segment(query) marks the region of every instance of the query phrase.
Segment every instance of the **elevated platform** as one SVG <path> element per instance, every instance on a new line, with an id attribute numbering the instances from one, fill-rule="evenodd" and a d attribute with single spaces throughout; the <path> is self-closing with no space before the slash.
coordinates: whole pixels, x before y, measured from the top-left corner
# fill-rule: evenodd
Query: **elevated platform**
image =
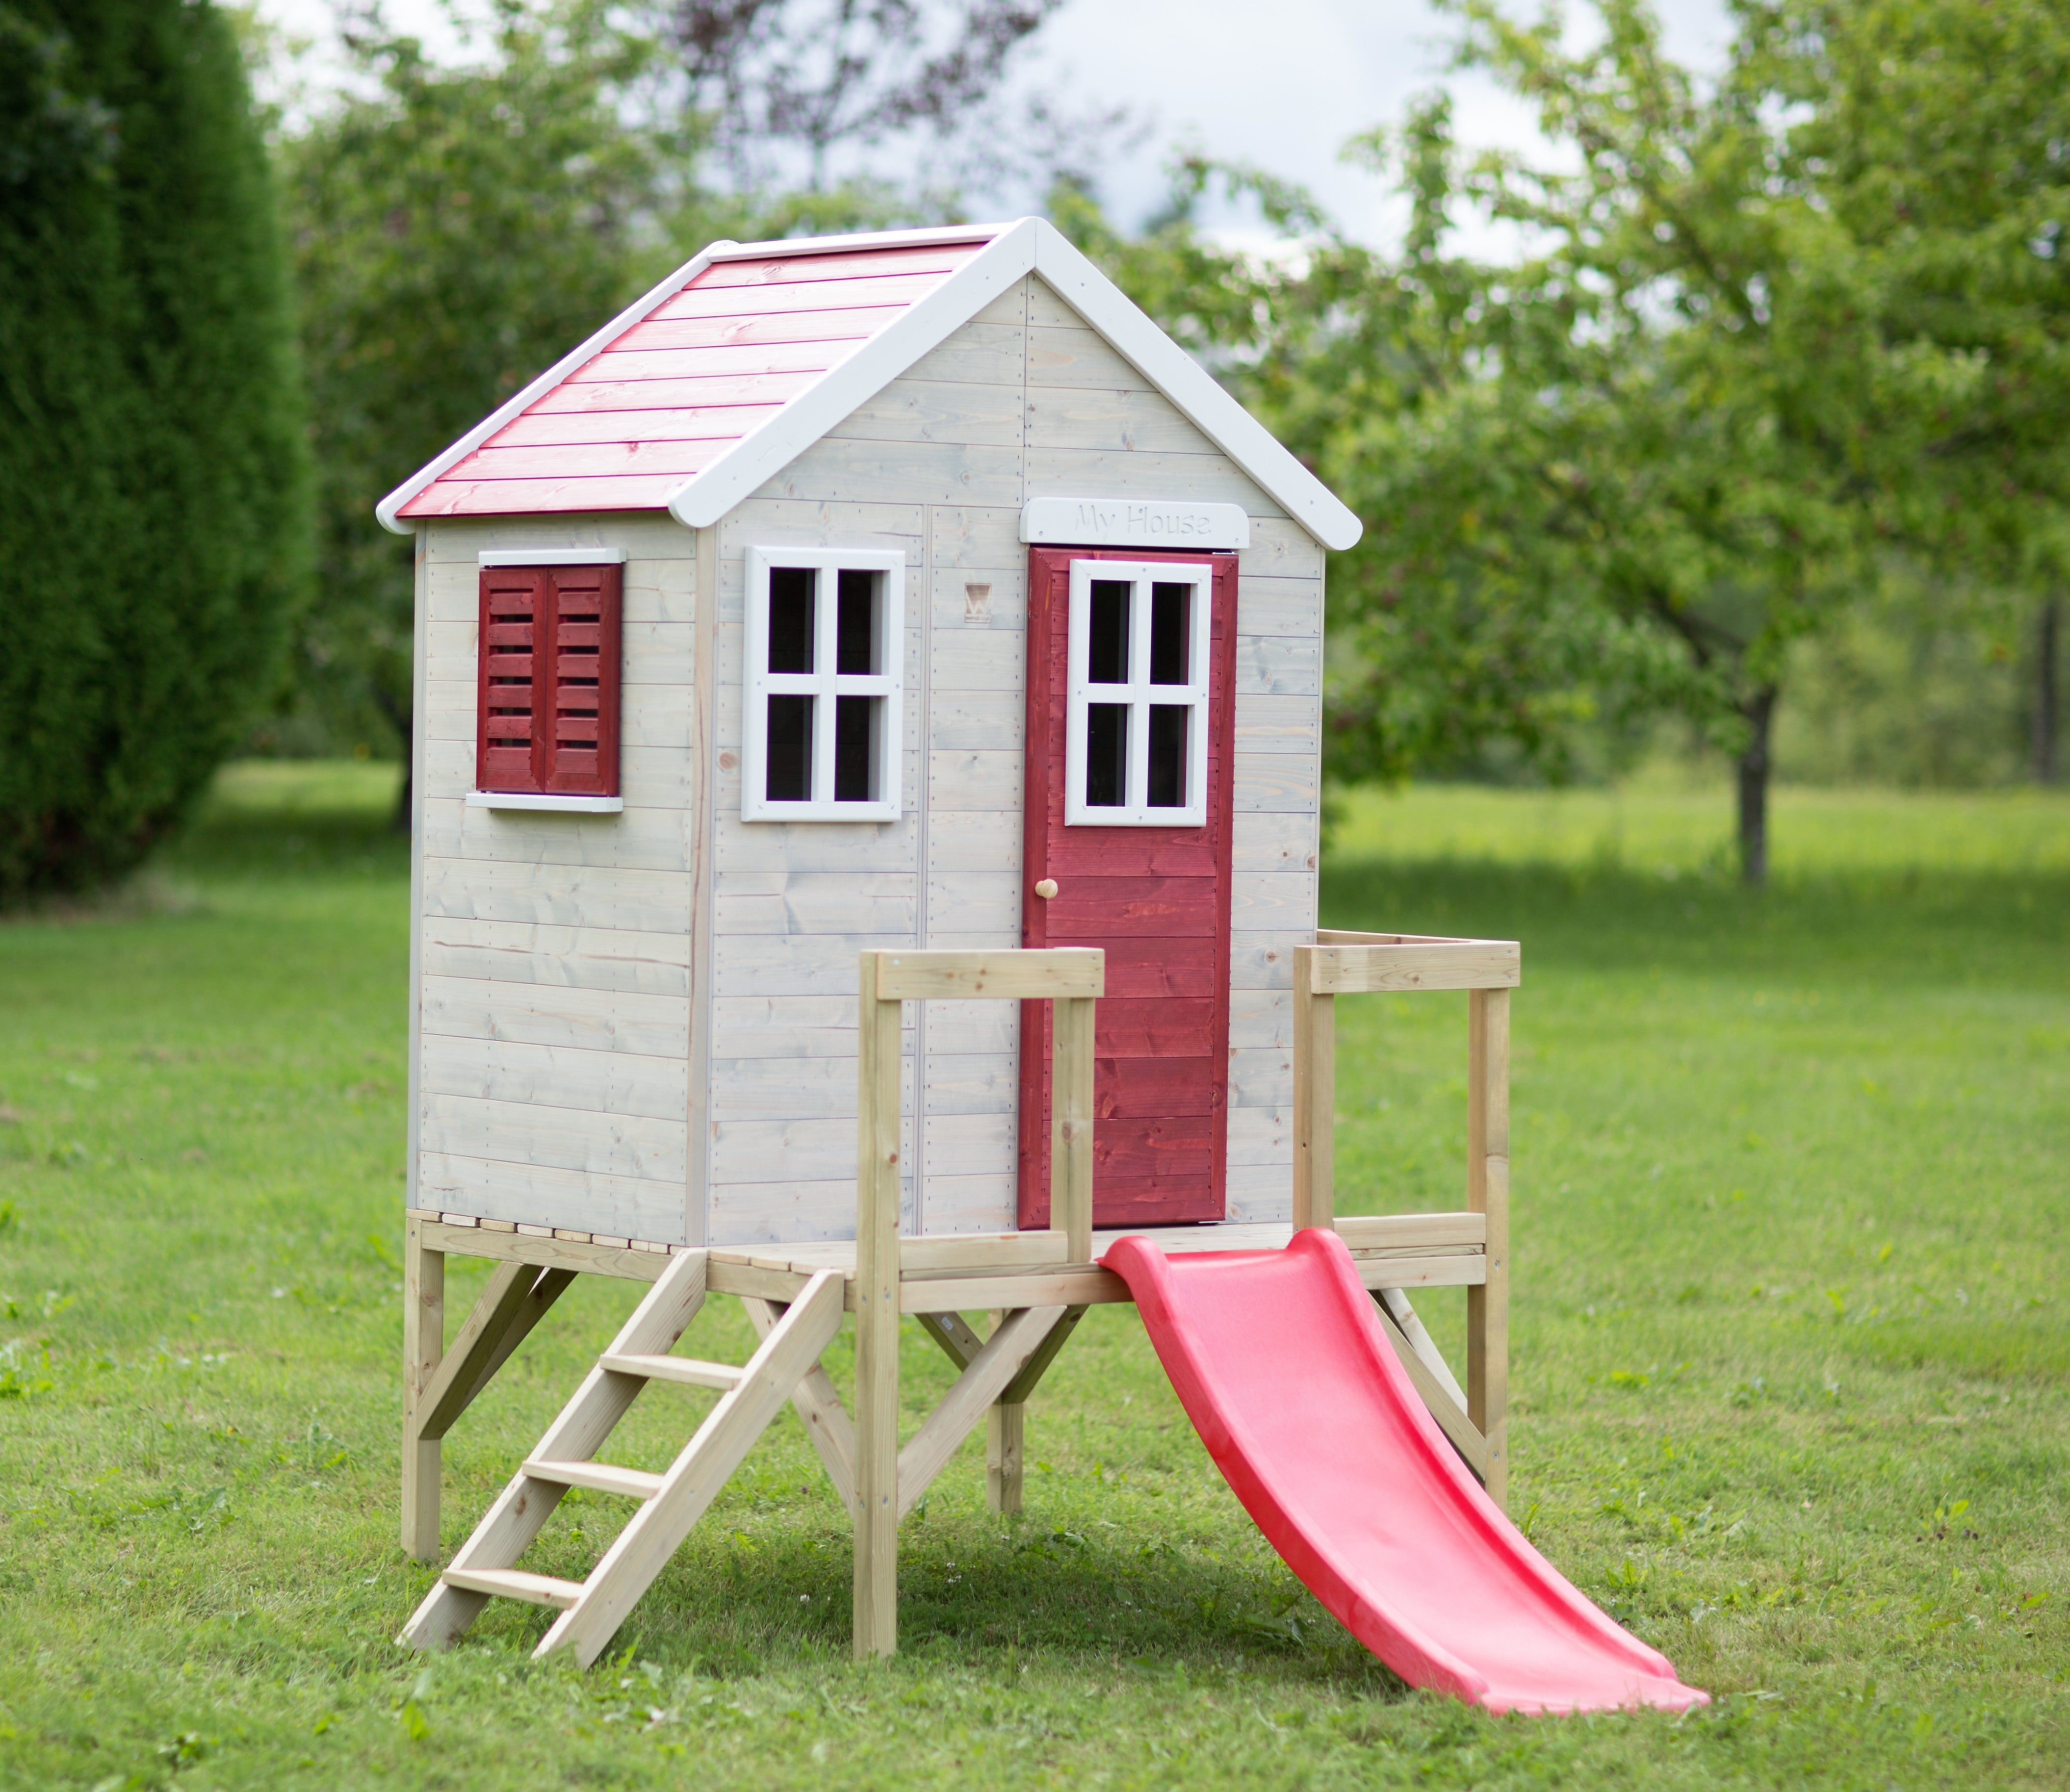
<path id="1" fill-rule="evenodd" d="M 1288 1243 L 1294 1229 L 1287 1222 L 1226 1223 L 1095 1231 L 1090 1262 L 1071 1262 L 1062 1230 L 902 1238 L 900 1243 L 901 1310 L 913 1314 L 1054 1305 L 1080 1306 L 1131 1301 L 1127 1283 L 1097 1262 L 1123 1236 L 1139 1236 L 1168 1254 L 1277 1249 Z M 1334 1221 L 1369 1289 L 1483 1286 L 1487 1280 L 1487 1215 L 1463 1212 L 1344 1217 Z M 502 1228 L 465 1217 L 411 1211 L 421 1248 L 534 1266 L 654 1282 L 674 1255 L 691 1249 L 537 1228 Z M 708 1248 L 710 1291 L 788 1302 L 818 1273 L 833 1270 L 846 1281 L 845 1308 L 854 1311 L 857 1247 L 852 1240 L 728 1245 Z"/>

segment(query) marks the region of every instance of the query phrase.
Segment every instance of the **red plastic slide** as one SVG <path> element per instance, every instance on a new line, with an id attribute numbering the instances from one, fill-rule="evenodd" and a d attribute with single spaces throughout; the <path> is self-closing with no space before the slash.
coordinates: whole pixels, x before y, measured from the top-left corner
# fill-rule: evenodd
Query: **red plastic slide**
<path id="1" fill-rule="evenodd" d="M 1120 1238 L 1102 1261 L 1127 1281 L 1156 1348 L 1190 1418 L 1242 1504 L 1295 1573 L 1359 1640 L 1405 1680 L 1499 1711 L 1563 1712 L 1647 1706 L 1678 1710 L 1708 1703 L 1706 1693 L 1680 1684 L 1669 1661 L 1618 1626 L 1554 1569 L 1480 1489 L 1413 1390 L 1343 1242 L 1332 1231 L 1300 1231 L 1285 1250 L 1166 1255 L 1143 1238 Z"/>

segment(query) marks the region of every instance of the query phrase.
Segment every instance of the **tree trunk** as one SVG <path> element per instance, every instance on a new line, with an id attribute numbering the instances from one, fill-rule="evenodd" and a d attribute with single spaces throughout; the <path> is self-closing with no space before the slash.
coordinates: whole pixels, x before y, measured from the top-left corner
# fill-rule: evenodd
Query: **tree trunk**
<path id="1" fill-rule="evenodd" d="M 2031 735 L 2031 771 L 2034 782 L 2044 786 L 2054 783 L 2057 777 L 2060 706 L 2058 674 L 2061 596 L 2052 594 L 2041 607 L 2037 638 L 2037 668 Z"/>
<path id="2" fill-rule="evenodd" d="M 1768 868 L 1768 798 L 1771 769 L 1769 751 L 1774 710 L 1778 693 L 1775 686 L 1764 686 L 1739 706 L 1749 730 L 1747 743 L 1738 760 L 1738 825 L 1742 882 L 1753 888 L 1765 884 Z"/>
<path id="3" fill-rule="evenodd" d="M 414 774 L 413 715 L 377 681 L 372 685 L 373 698 L 401 738 L 403 777 L 399 789 L 398 804 L 391 820 L 391 831 L 408 836 L 413 820 L 413 779 Z"/>

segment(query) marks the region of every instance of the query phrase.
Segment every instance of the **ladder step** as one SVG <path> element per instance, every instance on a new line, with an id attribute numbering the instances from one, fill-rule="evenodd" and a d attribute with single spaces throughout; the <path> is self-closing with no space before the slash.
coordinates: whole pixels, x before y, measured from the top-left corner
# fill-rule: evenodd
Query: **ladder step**
<path id="1" fill-rule="evenodd" d="M 516 1569 L 472 1569 L 450 1567 L 440 1574 L 443 1584 L 466 1590 L 508 1598 L 564 1610 L 575 1605 L 582 1592 L 581 1583 Z"/>
<path id="2" fill-rule="evenodd" d="M 671 1356 L 608 1352 L 599 1358 L 599 1366 L 607 1371 L 728 1392 L 739 1385 L 744 1371 L 736 1366 Z"/>
<path id="3" fill-rule="evenodd" d="M 662 1487 L 662 1475 L 592 1461 L 561 1461 L 534 1459 L 524 1462 L 520 1472 L 537 1479 L 644 1500 L 650 1499 Z"/>

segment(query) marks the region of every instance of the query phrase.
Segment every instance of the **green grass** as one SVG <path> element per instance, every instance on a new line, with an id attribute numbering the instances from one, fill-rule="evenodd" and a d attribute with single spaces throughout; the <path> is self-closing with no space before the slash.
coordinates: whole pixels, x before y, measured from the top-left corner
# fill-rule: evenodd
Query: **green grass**
<path id="1" fill-rule="evenodd" d="M 1250 1529 L 1185 1424 L 1129 1309 L 1095 1310 L 1031 1409 L 1029 1512 L 1017 1524 L 985 1513 L 979 1454 L 968 1446 L 903 1534 L 902 1655 L 888 1666 L 849 1663 L 847 1535 L 796 1423 L 781 1421 L 592 1672 L 526 1661 L 545 1615 L 502 1605 L 428 1668 L 391 1641 L 428 1579 L 395 1542 L 406 853 L 382 827 L 391 785 L 376 769 L 245 767 L 230 773 L 203 823 L 139 894 L 93 913 L 0 927 L 0 1786 L 76 1788 L 863 1785 L 2023 1786 L 2070 1783 L 2070 804 L 1784 792 L 1773 890 L 1750 897 L 1721 870 L 1728 813 L 1712 793 L 1544 796 L 1432 788 L 1349 804 L 1324 883 L 1332 923 L 1520 936 L 1526 975 L 1515 1006 L 1515 1513 L 1573 1580 L 1718 1696 L 1692 1716 L 1495 1720 L 1403 1689 L 1319 1612 Z M 1464 1097 L 1462 999 L 1435 996 L 1341 1004 L 1342 1182 L 1373 1209 L 1457 1203 Z M 446 1534 L 455 1542 L 558 1405 L 634 1291 L 580 1285 L 448 1441 Z M 575 1495 L 537 1553 L 547 1568 L 579 1573 L 624 1508 Z M 658 1464 L 705 1397 L 655 1395 L 637 1409 L 619 1459 Z M 947 1363 L 909 1332 L 913 1414 L 947 1385 Z M 743 1326 L 719 1303 L 693 1333 L 714 1354 L 742 1348 Z M 1442 1339 L 1459 1337 L 1456 1296 L 1420 1303 Z M 481 1279 L 456 1268 L 455 1307 Z"/>

